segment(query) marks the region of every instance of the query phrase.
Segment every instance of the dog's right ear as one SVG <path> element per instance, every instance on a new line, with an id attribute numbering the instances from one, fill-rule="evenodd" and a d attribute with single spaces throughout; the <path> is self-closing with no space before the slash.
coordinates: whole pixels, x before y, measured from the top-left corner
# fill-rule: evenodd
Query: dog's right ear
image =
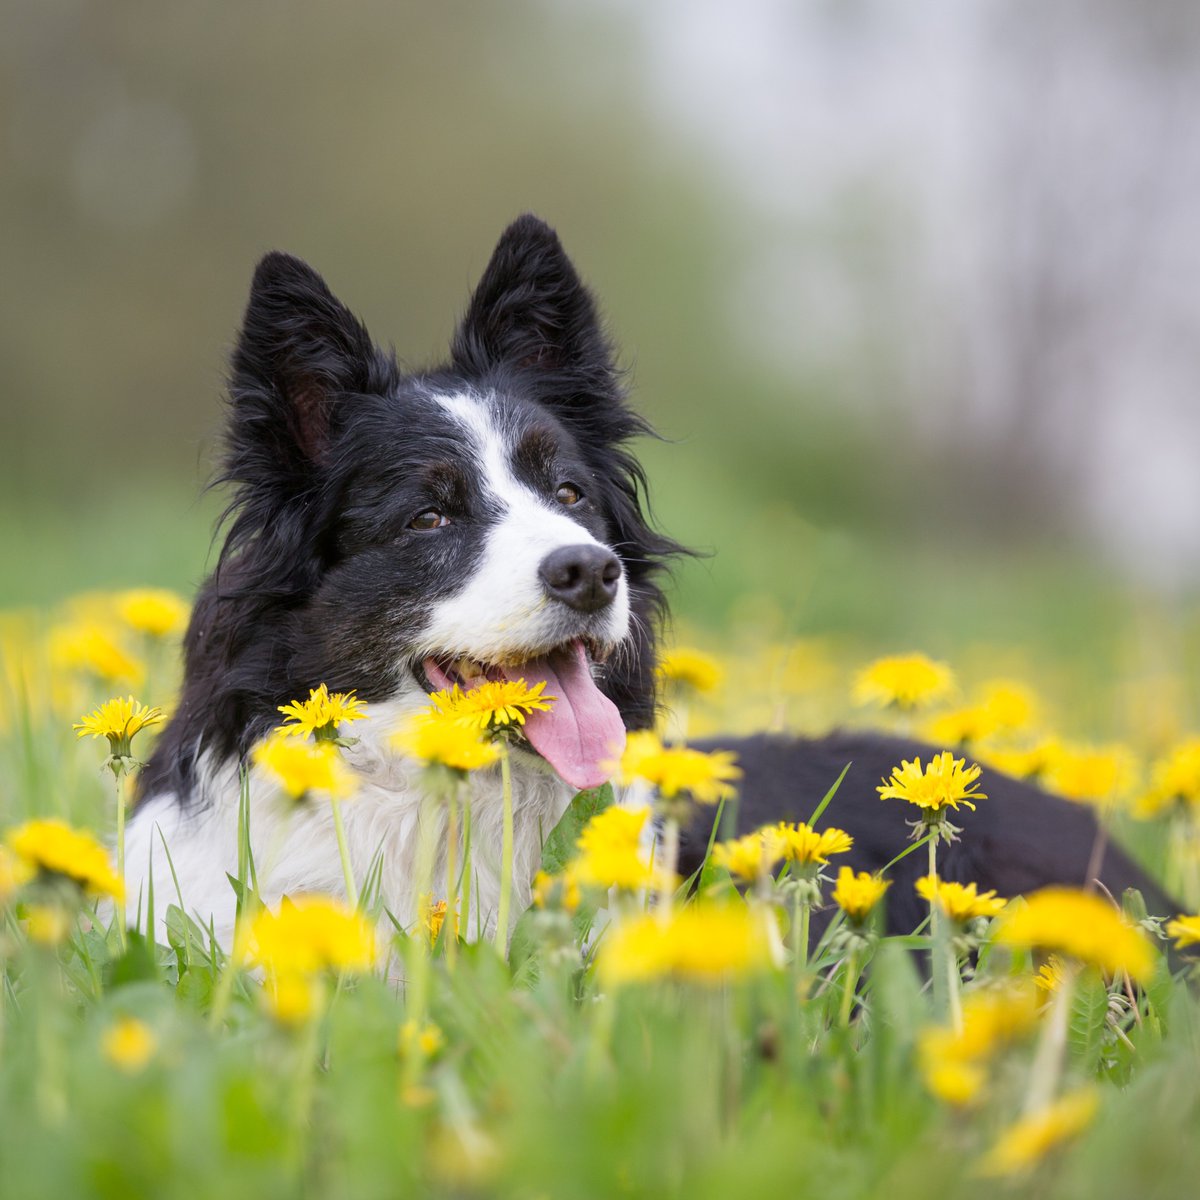
<path id="1" fill-rule="evenodd" d="M 309 476 L 327 453 L 341 400 L 349 394 L 370 391 L 381 359 L 363 325 L 335 298 L 319 274 L 300 259 L 274 251 L 261 260 L 255 272 L 240 336 L 233 356 L 231 388 L 233 449 L 253 452 L 258 469 L 266 467 L 270 473 Z"/>

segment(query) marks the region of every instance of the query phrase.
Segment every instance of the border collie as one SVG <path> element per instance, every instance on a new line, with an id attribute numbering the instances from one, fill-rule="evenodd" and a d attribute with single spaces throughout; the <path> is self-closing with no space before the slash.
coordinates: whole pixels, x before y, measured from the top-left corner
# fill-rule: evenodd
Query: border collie
<path id="1" fill-rule="evenodd" d="M 185 641 L 185 673 L 179 706 L 141 776 L 141 801 L 128 833 L 129 905 L 144 904 L 152 876 L 158 912 L 176 901 L 227 945 L 234 919 L 241 767 L 252 745 L 280 721 L 277 708 L 322 683 L 368 702 L 370 718 L 348 756 L 362 778 L 360 792 L 343 810 L 352 867 L 360 880 L 378 863 L 381 898 L 400 923 L 411 924 L 421 794 L 416 766 L 387 748 L 387 734 L 441 687 L 508 675 L 547 680 L 553 711 L 532 716 L 514 760 L 516 914 L 523 908 L 544 840 L 578 789 L 601 783 L 628 730 L 649 727 L 655 715 L 655 634 L 663 614 L 662 569 L 681 548 L 649 526 L 642 473 L 628 443 L 649 428 L 626 404 L 622 379 L 592 299 L 550 227 L 526 215 L 504 231 L 453 339 L 448 364 L 426 372 L 405 373 L 307 264 L 279 252 L 258 265 L 232 363 L 227 448 L 219 481 L 232 487 L 227 536 L 215 570 L 201 590 Z M 803 817 L 848 762 L 854 762 L 828 817 L 854 835 L 853 866 L 875 871 L 906 843 L 904 806 L 879 803 L 874 785 L 904 758 L 929 748 L 864 734 L 813 740 L 762 737 L 717 743 L 737 751 L 744 769 L 738 824 Z M 1083 883 L 1096 825 L 1087 811 L 994 774 L 965 837 L 942 857 L 942 874 L 1011 895 L 1051 882 Z M 329 808 L 315 803 L 285 817 L 269 787 L 251 773 L 249 812 L 260 889 L 270 902 L 289 892 L 345 892 Z M 472 778 L 474 894 L 487 931 L 494 922 L 500 874 L 500 783 L 494 768 Z M 890 896 L 889 925 L 910 930 L 919 918 L 910 880 L 920 873 L 913 854 L 900 864 Z M 1129 884 L 1159 893 L 1124 855 L 1110 847 L 1100 877 L 1115 894 Z M 682 840 L 683 869 L 699 865 L 708 824 Z M 446 830 L 439 824 L 433 837 L 443 878 Z"/>

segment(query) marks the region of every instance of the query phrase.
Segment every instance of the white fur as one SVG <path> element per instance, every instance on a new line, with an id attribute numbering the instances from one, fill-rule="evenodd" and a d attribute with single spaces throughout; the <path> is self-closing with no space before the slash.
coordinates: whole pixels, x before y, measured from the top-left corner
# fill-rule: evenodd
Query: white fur
<path id="1" fill-rule="evenodd" d="M 541 653 L 561 639 L 560 617 L 545 596 L 537 568 L 547 554 L 563 546 L 598 543 L 584 528 L 515 479 L 508 463 L 509 446 L 491 418 L 486 397 L 436 397 L 463 429 L 480 458 L 491 498 L 503 511 L 473 576 L 461 593 L 436 605 L 424 639 L 430 653 L 461 653 L 485 662 Z M 236 903 L 227 875 L 237 875 L 239 783 L 236 761 L 203 760 L 194 794 L 184 798 L 162 793 L 147 800 L 130 826 L 126 846 L 128 911 L 144 922 L 149 888 L 153 885 L 158 937 L 163 938 L 166 907 L 177 903 L 228 948 L 232 940 Z M 434 846 L 433 895 L 445 898 L 447 851 L 446 808 L 426 800 L 418 765 L 399 756 L 387 742 L 402 719 L 427 704 L 428 698 L 411 674 L 409 683 L 388 702 L 370 706 L 368 720 L 343 729 L 360 740 L 345 755 L 360 777 L 358 793 L 342 805 L 350 862 L 359 886 L 380 859 L 380 900 L 402 926 L 411 927 L 418 917 L 420 823 L 428 819 Z M 315 892 L 346 895 L 330 805 L 318 797 L 293 807 L 256 771 L 250 773 L 250 837 L 261 895 L 271 905 L 285 895 Z M 573 792 L 539 758 L 517 751 L 512 759 L 514 813 L 513 916 L 525 908 L 544 841 L 564 812 Z M 472 885 L 468 937 L 487 936 L 495 930 L 501 873 L 502 793 L 498 767 L 475 773 L 469 782 L 472 823 Z M 622 574 L 617 595 L 593 636 L 614 645 L 628 635 L 629 590 Z"/>
<path id="2" fill-rule="evenodd" d="M 237 875 L 239 781 L 235 763 L 205 764 L 188 814 L 172 794 L 151 797 L 131 824 L 127 841 L 127 907 L 131 919 L 140 912 L 144 926 L 148 889 L 153 883 L 158 937 L 165 939 L 166 906 L 178 904 L 206 930 L 211 922 L 220 944 L 230 947 L 236 909 L 235 894 L 226 875 Z M 379 900 L 403 927 L 410 928 L 418 917 L 420 822 L 427 818 L 434 849 L 433 876 L 427 888 L 438 899 L 446 896 L 447 808 L 425 798 L 417 765 L 397 755 L 387 745 L 389 733 L 421 703 L 414 698 L 369 707 L 369 718 L 346 728 L 361 740 L 345 754 L 361 779 L 358 792 L 341 804 L 351 864 L 360 887 L 378 856 L 380 869 Z M 318 796 L 294 807 L 257 771 L 250 772 L 250 836 L 260 891 L 270 906 L 286 894 L 319 893 L 346 896 L 330 804 Z M 527 906 L 543 843 L 564 812 L 574 791 L 527 755 L 516 752 L 512 760 L 514 816 L 513 917 Z M 472 825 L 472 885 L 468 937 L 489 936 L 494 932 L 499 896 L 503 805 L 499 769 L 476 772 L 468 783 Z M 460 816 L 459 869 L 463 861 Z"/>

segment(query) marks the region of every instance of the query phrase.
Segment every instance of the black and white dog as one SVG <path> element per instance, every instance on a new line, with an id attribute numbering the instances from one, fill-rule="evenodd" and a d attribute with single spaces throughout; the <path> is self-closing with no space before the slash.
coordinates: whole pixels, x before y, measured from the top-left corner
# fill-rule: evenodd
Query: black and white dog
<path id="1" fill-rule="evenodd" d="M 371 719 L 352 727 L 360 741 L 347 753 L 363 782 L 344 814 L 353 869 L 360 880 L 378 860 L 381 898 L 400 922 L 411 922 L 421 794 L 415 765 L 388 748 L 388 734 L 440 687 L 508 674 L 547 681 L 554 710 L 531 717 L 514 763 L 516 905 L 521 910 L 546 837 L 578 789 L 601 783 L 629 730 L 651 726 L 655 713 L 655 633 L 663 614 L 662 569 L 681 548 L 651 528 L 643 511 L 644 479 L 628 443 L 649 429 L 626 405 L 621 377 L 591 298 L 550 227 L 527 215 L 504 231 L 454 338 L 447 366 L 405 374 L 307 264 L 273 252 L 258 265 L 232 367 L 227 450 L 221 482 L 232 485 L 228 535 L 216 569 L 199 596 L 186 640 L 185 676 L 179 706 L 141 777 L 142 799 L 127 836 L 129 906 L 142 905 L 152 875 L 158 912 L 177 902 L 227 941 L 235 910 L 240 765 L 253 744 L 279 722 L 278 707 L 321 683 L 367 700 Z M 915 746 L 862 734 L 814 741 L 756 738 L 734 744 L 745 772 L 738 824 L 804 816 L 849 760 L 854 763 L 828 818 L 855 836 L 854 866 L 875 870 L 894 857 L 908 836 L 901 807 L 879 803 L 874 785 Z M 1011 894 L 1054 881 L 1082 884 L 1096 826 L 1086 811 L 995 775 L 959 849 L 943 856 L 943 874 Z M 285 818 L 267 786 L 251 776 L 250 823 L 261 888 L 268 899 L 303 891 L 344 891 L 329 806 L 313 804 Z M 473 777 L 475 895 L 480 911 L 494 921 L 500 871 L 500 784 L 494 769 Z M 898 929 L 915 925 L 914 854 L 901 867 L 888 919 Z M 1111 890 L 1152 886 L 1122 854 L 1110 849 L 1100 876 Z M 684 870 L 698 865 L 708 827 L 683 839 Z M 444 857 L 444 828 L 433 834 Z"/>

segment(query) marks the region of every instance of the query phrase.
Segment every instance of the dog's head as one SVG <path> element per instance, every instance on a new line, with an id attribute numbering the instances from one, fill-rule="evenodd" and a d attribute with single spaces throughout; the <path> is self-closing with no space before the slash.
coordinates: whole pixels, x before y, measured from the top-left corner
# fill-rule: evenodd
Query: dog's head
<path id="1" fill-rule="evenodd" d="M 531 739 L 571 782 L 581 783 L 620 718 L 631 729 L 649 724 L 654 709 L 653 638 L 662 603 L 658 572 L 678 547 L 649 528 L 642 509 L 644 478 L 627 442 L 648 428 L 625 404 L 621 379 L 590 296 L 550 227 L 526 215 L 504 232 L 454 338 L 447 366 L 406 375 L 308 265 L 284 254 L 267 255 L 257 269 L 233 364 L 225 481 L 235 487 L 221 562 L 201 597 L 189 636 L 183 708 L 192 721 L 214 720 L 219 751 L 242 750 L 276 720 L 275 706 L 322 682 L 374 702 L 502 674 L 547 680 L 557 715 Z"/>

